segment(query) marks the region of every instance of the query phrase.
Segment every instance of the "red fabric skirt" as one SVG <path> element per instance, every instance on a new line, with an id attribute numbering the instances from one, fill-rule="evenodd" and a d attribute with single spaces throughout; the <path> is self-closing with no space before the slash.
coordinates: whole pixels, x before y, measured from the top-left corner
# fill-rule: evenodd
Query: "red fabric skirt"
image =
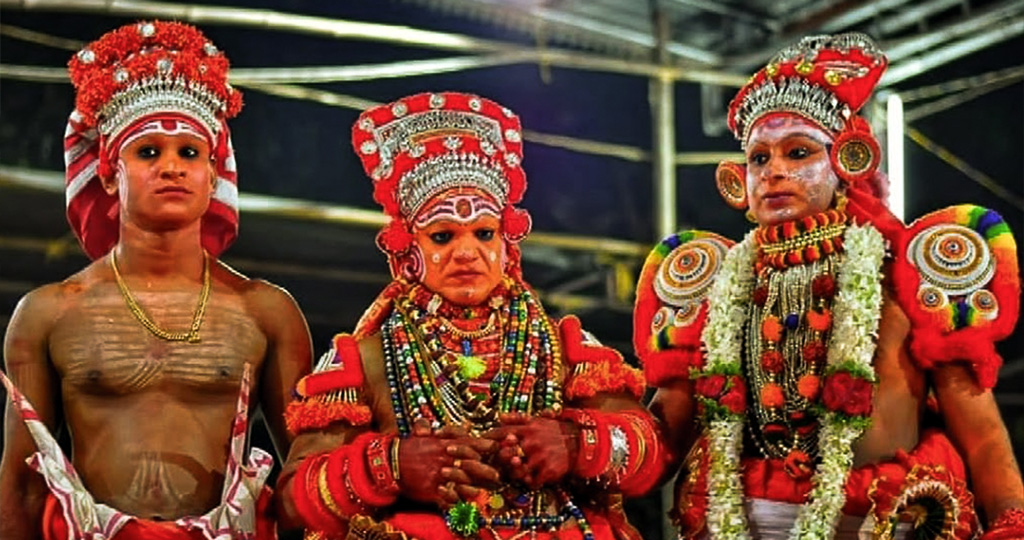
<path id="1" fill-rule="evenodd" d="M 187 529 L 172 522 L 158 522 L 134 518 L 127 523 L 113 536 L 111 540 L 205 540 L 203 533 L 196 529 Z M 51 492 L 46 499 L 43 517 L 43 540 L 68 540 L 69 528 L 65 520 L 60 502 Z M 276 525 L 267 513 L 271 500 L 271 491 L 265 488 L 257 502 L 256 540 L 277 540 Z"/>
<path id="2" fill-rule="evenodd" d="M 939 430 L 926 430 L 922 435 L 918 445 L 909 452 L 899 451 L 893 459 L 852 469 L 845 485 L 846 500 L 842 513 L 851 516 L 865 516 L 872 511 L 889 510 L 913 474 L 919 474 L 923 471 L 935 471 L 939 478 L 969 508 L 971 499 L 965 483 L 966 468 L 962 459 L 947 436 Z M 744 493 L 747 498 L 760 499 L 798 504 L 806 503 L 812 486 L 810 478 L 795 479 L 785 472 L 784 461 L 780 459 L 744 458 L 741 465 Z M 705 521 L 708 502 L 707 477 L 710 460 L 706 450 L 706 438 L 697 442 L 695 463 L 688 463 L 691 471 L 686 477 L 680 476 L 673 516 L 679 523 L 683 538 L 698 537 L 705 529 Z M 974 510 L 962 510 L 955 538 L 968 538 L 976 528 Z"/>

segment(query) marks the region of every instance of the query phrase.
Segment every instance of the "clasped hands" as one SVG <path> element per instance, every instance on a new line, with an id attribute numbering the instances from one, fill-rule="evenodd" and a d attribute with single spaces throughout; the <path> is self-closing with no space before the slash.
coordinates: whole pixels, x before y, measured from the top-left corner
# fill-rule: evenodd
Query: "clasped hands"
<path id="1" fill-rule="evenodd" d="M 521 483 L 532 489 L 560 481 L 572 468 L 577 456 L 578 430 L 574 424 L 544 416 L 527 416 L 515 412 L 499 416 L 499 426 L 477 437 L 472 436 L 464 427 L 448 426 L 433 431 L 425 421 L 418 421 L 413 427 L 411 436 L 401 441 L 398 452 L 401 494 L 413 500 L 449 507 L 462 500 L 471 501 L 477 498 L 483 490 L 493 491 L 510 482 Z"/>

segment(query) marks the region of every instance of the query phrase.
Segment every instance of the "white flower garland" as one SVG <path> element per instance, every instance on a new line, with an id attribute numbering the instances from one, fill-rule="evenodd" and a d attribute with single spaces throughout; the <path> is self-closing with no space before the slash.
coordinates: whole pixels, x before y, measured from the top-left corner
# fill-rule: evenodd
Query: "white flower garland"
<path id="1" fill-rule="evenodd" d="M 884 238 L 874 227 L 849 225 L 844 235 L 845 257 L 838 270 L 836 299 L 833 305 L 834 324 L 828 345 L 827 365 L 834 370 L 851 371 L 874 382 L 873 356 L 882 300 L 880 267 L 885 253 Z M 752 231 L 726 255 L 722 269 L 710 292 L 708 321 L 701 336 L 707 350 L 706 374 L 740 374 L 743 331 L 747 309 L 755 282 L 754 269 L 755 256 L 754 235 Z M 822 416 L 818 444 L 821 460 L 815 472 L 810 501 L 800 509 L 789 537 L 801 540 L 826 540 L 831 538 L 845 500 L 844 485 L 853 461 L 852 443 L 863 433 L 865 423 L 855 423 L 833 411 Z M 706 521 L 711 537 L 716 540 L 746 540 L 750 538 L 743 503 L 743 487 L 740 478 L 740 453 L 744 414 L 724 414 L 720 412 L 708 421 L 710 464 L 708 475 L 708 507 Z"/>

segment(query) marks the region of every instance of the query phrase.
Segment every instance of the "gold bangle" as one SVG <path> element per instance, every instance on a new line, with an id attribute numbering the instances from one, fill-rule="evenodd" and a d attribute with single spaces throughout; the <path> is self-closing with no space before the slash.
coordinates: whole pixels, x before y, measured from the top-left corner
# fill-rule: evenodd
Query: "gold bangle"
<path id="1" fill-rule="evenodd" d="M 629 423 L 631 428 L 636 436 L 637 444 L 636 458 L 631 468 L 632 470 L 628 471 L 627 476 L 631 476 L 637 473 L 642 466 L 646 457 L 646 442 L 644 430 L 640 420 L 632 415 L 629 415 Z"/>
<path id="2" fill-rule="evenodd" d="M 337 517 L 338 517 L 346 520 L 347 516 L 342 510 L 334 499 L 330 491 L 327 479 L 327 464 L 326 460 L 321 466 L 318 474 L 317 483 L 320 497 L 329 510 Z"/>
<path id="3" fill-rule="evenodd" d="M 391 442 L 390 453 L 390 466 L 393 477 L 396 484 L 400 479 L 399 454 L 399 444 L 401 440 L 401 437 L 396 435 Z"/>

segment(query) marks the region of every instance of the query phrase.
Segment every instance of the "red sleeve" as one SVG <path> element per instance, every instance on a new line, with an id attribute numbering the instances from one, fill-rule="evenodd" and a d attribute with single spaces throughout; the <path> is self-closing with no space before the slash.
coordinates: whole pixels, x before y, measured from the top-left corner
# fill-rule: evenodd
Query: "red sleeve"
<path id="1" fill-rule="evenodd" d="M 697 231 L 685 231 L 669 236 L 656 245 L 646 259 L 639 278 L 634 309 L 633 341 L 635 352 L 642 362 L 647 385 L 661 386 L 673 379 L 688 378 L 691 369 L 703 367 L 704 360 L 700 337 L 707 317 L 707 295 L 726 253 L 734 242 L 712 233 Z"/>
<path id="2" fill-rule="evenodd" d="M 892 275 L 898 301 L 911 320 L 911 354 L 917 364 L 926 370 L 944 363 L 963 362 L 970 366 L 979 384 L 988 389 L 995 385 L 1002 360 L 995 347 L 995 343 L 1011 334 L 1018 318 L 1021 292 L 1015 242 L 1009 227 L 996 212 L 976 205 L 960 205 L 934 212 L 914 222 L 895 248 Z"/>

